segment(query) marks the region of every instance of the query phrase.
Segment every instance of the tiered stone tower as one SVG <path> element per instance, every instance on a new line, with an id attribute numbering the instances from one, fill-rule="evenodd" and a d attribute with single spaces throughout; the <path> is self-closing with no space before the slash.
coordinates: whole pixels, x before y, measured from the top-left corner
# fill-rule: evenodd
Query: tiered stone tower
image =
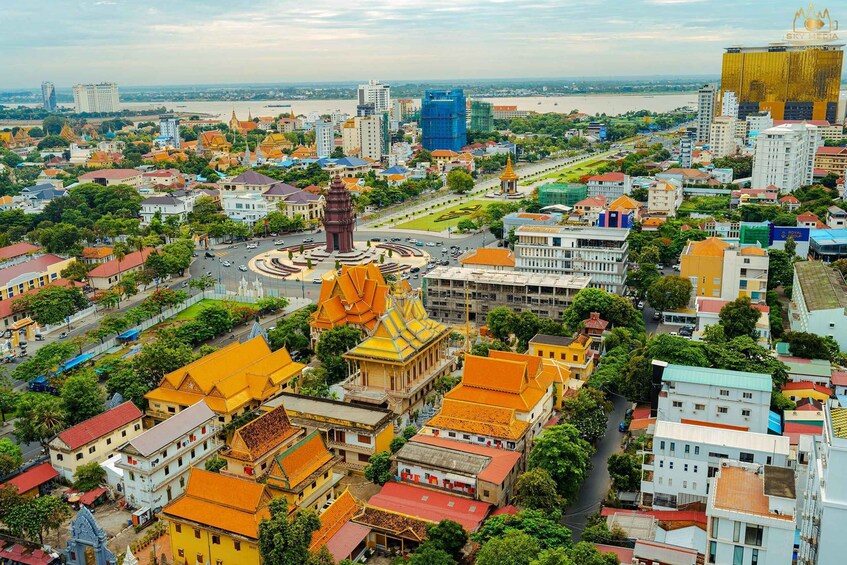
<path id="1" fill-rule="evenodd" d="M 353 243 L 353 231 L 355 223 L 355 217 L 351 197 L 338 174 L 333 179 L 327 192 L 323 223 L 326 233 L 326 253 L 349 253 L 354 250 Z"/>

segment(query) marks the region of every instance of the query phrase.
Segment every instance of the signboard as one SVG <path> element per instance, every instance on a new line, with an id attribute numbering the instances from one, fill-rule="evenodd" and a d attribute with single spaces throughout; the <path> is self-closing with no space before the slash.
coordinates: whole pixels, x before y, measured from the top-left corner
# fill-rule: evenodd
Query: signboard
<path id="1" fill-rule="evenodd" d="M 799 43 L 808 42 L 828 42 L 838 40 L 839 38 L 836 32 L 839 28 L 838 20 L 832 19 L 827 8 L 822 11 L 816 11 L 812 3 L 810 3 L 807 9 L 801 8 L 795 13 L 792 31 L 786 34 L 786 40 Z"/>

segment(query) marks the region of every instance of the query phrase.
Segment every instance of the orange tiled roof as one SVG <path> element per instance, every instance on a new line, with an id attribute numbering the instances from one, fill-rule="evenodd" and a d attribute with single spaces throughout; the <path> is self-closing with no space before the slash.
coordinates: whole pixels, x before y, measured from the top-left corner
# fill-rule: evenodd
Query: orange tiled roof
<path id="1" fill-rule="evenodd" d="M 221 454 L 245 461 L 255 461 L 300 432 L 301 428 L 292 425 L 283 404 L 264 414 L 236 430 L 228 446 Z"/>
<path id="2" fill-rule="evenodd" d="M 445 394 L 445 398 L 526 412 L 531 411 L 545 395 L 550 382 L 539 382 L 536 378 L 541 362 L 539 357 L 517 354 L 511 354 L 515 357 L 505 357 L 497 358 L 496 353 L 493 357 L 466 356 L 461 384 Z M 532 366 L 532 373 L 528 372 Z"/>
<path id="3" fill-rule="evenodd" d="M 771 513 L 769 509 L 769 499 L 764 490 L 764 477 L 754 470 L 741 467 L 728 466 L 720 469 L 720 473 L 716 479 L 714 505 L 717 508 L 770 517 L 775 519 L 794 520 L 790 514 L 779 514 Z"/>
<path id="4" fill-rule="evenodd" d="M 478 248 L 474 254 L 460 260 L 462 265 L 479 265 L 494 266 L 515 267 L 515 262 L 514 252 L 506 248 Z"/>
<path id="5" fill-rule="evenodd" d="M 767 256 L 767 252 L 763 249 L 756 246 L 749 246 L 741 249 L 740 253 L 741 255 L 762 256 Z"/>
<path id="6" fill-rule="evenodd" d="M 380 530 L 391 533 L 395 536 L 422 541 L 427 539 L 426 527 L 434 522 L 379 508 L 366 506 L 353 517 L 353 521 Z"/>
<path id="7" fill-rule="evenodd" d="M 629 196 L 627 195 L 622 195 L 613 201 L 609 206 L 609 210 L 616 210 L 620 209 L 627 210 L 636 210 L 640 207 L 639 203 Z"/>
<path id="8" fill-rule="evenodd" d="M 191 469 L 185 493 L 164 508 L 162 512 L 164 516 L 185 520 L 258 540 L 258 525 L 262 520 L 270 517 L 267 505 L 270 498 L 264 485 L 203 470 L 195 467 Z"/>
<path id="9" fill-rule="evenodd" d="M 723 257 L 723 251 L 730 245 L 717 237 L 711 237 L 704 240 L 691 243 L 690 254 L 694 256 L 710 256 Z"/>
<path id="10" fill-rule="evenodd" d="M 288 490 L 294 490 L 312 474 L 334 460 L 333 456 L 328 450 L 318 430 L 316 430 L 285 451 L 277 455 L 268 476 L 268 484 Z"/>
<path id="11" fill-rule="evenodd" d="M 84 247 L 82 253 L 82 257 L 86 259 L 101 259 L 109 256 L 113 254 L 113 249 L 109 247 Z"/>
<path id="12" fill-rule="evenodd" d="M 343 493 L 320 515 L 321 528 L 313 533 L 312 540 L 310 547 L 310 551 L 317 551 L 331 539 L 341 528 L 346 523 L 360 510 L 361 506 L 350 493 L 349 489 L 345 489 Z"/>
<path id="13" fill-rule="evenodd" d="M 647 218 L 642 223 L 642 227 L 656 227 L 660 226 L 665 223 L 665 220 L 661 218 Z"/>
<path id="14" fill-rule="evenodd" d="M 513 409 L 445 398 L 440 411 L 426 425 L 435 428 L 441 428 L 495 437 L 518 440 L 525 434 L 529 426 L 528 422 L 517 420 Z"/>
<path id="15" fill-rule="evenodd" d="M 316 311 L 312 316 L 311 325 L 316 328 L 327 329 L 347 324 L 358 325 L 370 330 L 374 328 L 377 322 L 387 309 L 389 288 L 377 266 L 373 264 L 353 266 L 343 266 L 341 275 L 334 278 L 323 281 Z"/>

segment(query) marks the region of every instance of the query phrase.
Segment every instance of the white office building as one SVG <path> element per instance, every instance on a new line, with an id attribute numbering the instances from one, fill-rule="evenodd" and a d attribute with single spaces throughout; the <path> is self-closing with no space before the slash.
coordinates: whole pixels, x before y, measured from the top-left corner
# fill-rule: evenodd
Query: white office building
<path id="1" fill-rule="evenodd" d="M 803 261 L 795 263 L 792 296 L 789 306 L 789 318 L 792 331 L 813 333 L 824 337 L 829 336 L 835 339 L 842 350 L 847 350 L 847 283 L 839 271 L 820 261 Z"/>
<path id="2" fill-rule="evenodd" d="M 666 421 L 659 419 L 655 425 L 651 451 L 645 457 L 642 469 L 642 502 L 656 509 L 676 509 L 692 503 L 706 503 L 711 487 L 709 481 L 727 460 L 754 464 L 787 467 L 789 459 L 790 441 L 787 437 L 700 425 Z"/>
<path id="3" fill-rule="evenodd" d="M 709 145 L 713 153 L 713 158 L 720 158 L 734 155 L 737 149 L 736 136 L 736 118 L 728 116 L 717 116 L 713 121 L 711 125 Z"/>
<path id="4" fill-rule="evenodd" d="M 819 130 L 816 126 L 805 123 L 781 124 L 760 132 L 756 139 L 751 187 L 756 188 L 764 188 L 772 185 L 784 192 L 792 192 L 802 186 L 812 184 L 813 178 L 815 156 L 818 148 L 824 144 Z"/>
<path id="5" fill-rule="evenodd" d="M 681 168 L 691 168 L 693 161 L 693 155 L 694 139 L 689 135 L 684 135 L 680 138 L 679 145 L 679 164 Z"/>
<path id="6" fill-rule="evenodd" d="M 716 86 L 713 84 L 707 84 L 698 90 L 697 132 L 697 141 L 701 143 L 709 143 L 710 130 L 712 121 L 715 114 L 716 98 Z"/>
<path id="7" fill-rule="evenodd" d="M 379 114 L 385 112 L 389 112 L 391 107 L 390 86 L 383 84 L 377 80 L 372 79 L 366 84 L 358 85 L 358 105 L 374 104 L 374 113 Z"/>
<path id="8" fill-rule="evenodd" d="M 119 448 L 121 459 L 115 466 L 124 470 L 123 479 L 124 494 L 129 504 L 137 508 L 159 509 L 184 492 L 190 469 L 196 466 L 202 468 L 205 460 L 214 455 L 222 445 L 217 436 L 218 428 L 215 424 L 217 415 L 201 400 L 136 437 Z"/>
<path id="9" fill-rule="evenodd" d="M 170 194 L 163 194 L 146 198 L 141 203 L 141 208 L 140 213 L 142 225 L 148 226 L 153 218 L 157 216 L 164 222 L 170 217 L 176 217 L 182 222 L 187 221 L 189 215 L 193 210 L 196 196 L 194 191 L 175 191 Z"/>
<path id="10" fill-rule="evenodd" d="M 706 562 L 712 564 L 770 565 L 792 565 L 795 533 L 796 484 L 793 470 L 778 466 L 723 463 L 716 476 L 707 503 L 708 544 L 706 550 Z"/>
<path id="11" fill-rule="evenodd" d="M 737 97 L 734 91 L 723 91 L 722 95 L 721 110 L 721 116 L 736 118 L 738 117 L 739 105 Z"/>
<path id="12" fill-rule="evenodd" d="M 268 203 L 261 193 L 253 192 L 243 192 L 227 193 L 225 192 L 222 197 L 222 206 L 223 210 L 229 219 L 252 226 L 257 222 L 265 218 L 270 211 L 276 210 L 276 206 Z"/>
<path id="13" fill-rule="evenodd" d="M 317 120 L 314 125 L 316 144 L 316 152 L 318 158 L 329 158 L 334 149 L 334 128 L 332 123 L 321 120 Z"/>
<path id="14" fill-rule="evenodd" d="M 587 196 L 591 197 L 596 196 L 602 196 L 606 198 L 609 203 L 624 195 L 630 195 L 632 188 L 631 176 L 618 172 L 609 172 L 604 174 L 589 177 L 586 184 L 587 192 Z"/>
<path id="15" fill-rule="evenodd" d="M 174 115 L 162 115 L 160 118 L 160 138 L 169 145 L 175 148 L 180 148 L 180 140 L 179 127 L 180 121 L 178 117 Z"/>
<path id="16" fill-rule="evenodd" d="M 525 225 L 516 229 L 517 241 L 515 247 L 515 271 L 556 275 L 591 276 L 591 287 L 600 288 L 616 294 L 624 294 L 629 245 L 627 239 L 630 230 L 586 227 L 562 226 Z"/>
<path id="17" fill-rule="evenodd" d="M 843 481 L 847 473 L 847 408 L 826 408 L 822 435 L 812 443 L 806 481 L 800 485 L 803 489 L 804 499 L 797 522 L 800 533 L 800 544 L 797 563 L 804 565 L 842 565 L 847 555 L 847 538 L 844 534 L 844 525 L 847 521 L 847 482 Z"/>
<path id="18" fill-rule="evenodd" d="M 654 382 L 658 390 L 656 418 L 669 422 L 712 423 L 731 426 L 765 435 L 768 431 L 768 426 L 772 384 L 772 377 L 767 374 L 677 365 L 653 360 Z"/>
<path id="19" fill-rule="evenodd" d="M 112 113 L 120 111 L 119 93 L 117 83 L 109 83 L 87 84 L 78 84 L 73 86 L 73 94 L 75 110 L 76 113 Z"/>
<path id="20" fill-rule="evenodd" d="M 359 136 L 359 157 L 365 159 L 371 159 L 376 161 L 380 161 L 383 155 L 382 120 L 380 116 L 356 117 L 357 129 Z"/>

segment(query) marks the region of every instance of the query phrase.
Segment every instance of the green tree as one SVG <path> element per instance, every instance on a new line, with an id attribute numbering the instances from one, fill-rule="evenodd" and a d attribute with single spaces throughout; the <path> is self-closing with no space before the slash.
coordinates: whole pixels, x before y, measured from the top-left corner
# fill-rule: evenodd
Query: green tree
<path id="1" fill-rule="evenodd" d="M 790 351 L 792 356 L 808 359 L 832 359 L 832 352 L 826 339 L 816 334 L 804 332 L 796 332 L 792 331 L 787 333 L 783 339 L 790 344 Z"/>
<path id="2" fill-rule="evenodd" d="M 198 277 L 193 277 L 188 283 L 189 288 L 195 289 L 200 291 L 205 297 L 206 290 L 215 286 L 216 280 L 212 277 L 204 274 Z"/>
<path id="3" fill-rule="evenodd" d="M 460 524 L 452 520 L 447 519 L 443 519 L 436 524 L 426 526 L 428 539 L 427 544 L 445 552 L 449 555 L 457 559 L 461 556 L 462 550 L 468 540 L 468 534 Z"/>
<path id="4" fill-rule="evenodd" d="M 335 565 L 335 561 L 332 555 L 325 544 L 316 553 L 312 553 L 309 558 L 305 565 Z"/>
<path id="5" fill-rule="evenodd" d="M 61 388 L 61 394 L 62 404 L 66 414 L 65 420 L 67 424 L 74 425 L 86 420 L 103 412 L 105 408 L 105 396 L 97 381 L 93 371 L 85 371 L 72 375 L 66 379 Z"/>
<path id="6" fill-rule="evenodd" d="M 334 384 L 346 379 L 348 369 L 342 355 L 360 343 L 362 338 L 361 332 L 354 327 L 345 325 L 336 327 L 321 333 L 316 349 L 316 354 L 327 372 L 329 384 Z"/>
<path id="7" fill-rule="evenodd" d="M 768 272 L 768 289 L 774 289 L 780 286 L 790 285 L 793 283 L 794 267 L 794 256 L 787 253 L 786 251 L 777 249 L 770 249 L 768 252 L 768 261 L 769 265 Z"/>
<path id="8" fill-rule="evenodd" d="M 573 546 L 568 552 L 568 556 L 575 565 L 618 565 L 619 561 L 616 555 L 612 553 L 601 553 L 593 544 L 586 541 L 581 541 Z"/>
<path id="9" fill-rule="evenodd" d="M 412 554 L 408 562 L 409 565 L 456 565 L 457 561 L 446 552 L 428 543 L 424 543 L 417 548 Z"/>
<path id="10" fill-rule="evenodd" d="M 670 275 L 661 278 L 652 283 L 647 290 L 647 299 L 654 308 L 659 311 L 665 311 L 676 310 L 685 306 L 689 303 L 693 287 L 691 282 L 686 278 Z"/>
<path id="11" fill-rule="evenodd" d="M 460 194 L 466 193 L 472 190 L 474 186 L 474 181 L 472 176 L 464 169 L 457 168 L 450 171 L 447 175 L 447 186 L 450 191 Z"/>
<path id="12" fill-rule="evenodd" d="M 6 517 L 13 508 L 25 502 L 26 500 L 19 492 L 18 487 L 10 483 L 6 483 L 0 486 L 0 522 L 4 521 Z"/>
<path id="13" fill-rule="evenodd" d="M 605 435 L 608 419 L 607 412 L 611 409 L 603 391 L 583 386 L 576 395 L 565 399 L 562 404 L 562 413 L 565 421 L 577 428 L 581 438 L 591 443 L 598 441 Z"/>
<path id="14" fill-rule="evenodd" d="M 84 281 L 87 277 L 90 269 L 89 266 L 76 259 L 60 272 L 61 277 L 70 280 L 79 282 Z"/>
<path id="15" fill-rule="evenodd" d="M 501 537 L 488 539 L 482 547 L 477 556 L 476 565 L 529 565 L 538 555 L 541 551 L 541 545 L 537 539 L 526 533 L 514 530 L 509 530 Z"/>
<path id="16" fill-rule="evenodd" d="M 74 487 L 80 491 L 90 491 L 100 486 L 106 479 L 106 471 L 98 462 L 94 461 L 79 466 L 74 473 Z"/>
<path id="17" fill-rule="evenodd" d="M 9 511 L 4 520 L 12 535 L 19 537 L 25 537 L 31 541 L 43 544 L 44 533 L 58 528 L 71 513 L 70 507 L 61 497 L 53 496 L 42 496 L 24 502 L 15 506 Z"/>
<path id="18" fill-rule="evenodd" d="M 525 351 L 528 347 L 528 343 L 536 334 L 540 333 L 540 320 L 536 314 L 528 310 L 516 314 L 512 320 L 512 330 L 518 341 L 518 347 L 519 351 Z"/>
<path id="19" fill-rule="evenodd" d="M 402 431 L 402 435 L 406 440 L 410 440 L 414 436 L 417 434 L 417 429 L 414 425 L 410 425 L 405 427 Z"/>
<path id="20" fill-rule="evenodd" d="M 363 471 L 366 479 L 375 483 L 375 484 L 382 485 L 391 480 L 392 476 L 391 469 L 391 453 L 388 451 L 382 451 L 369 457 L 369 462 Z"/>
<path id="21" fill-rule="evenodd" d="M 519 475 L 515 487 L 515 504 L 521 507 L 546 512 L 552 512 L 557 510 L 561 507 L 563 502 L 557 491 L 557 485 L 547 471 L 542 468 L 535 468 Z"/>
<path id="22" fill-rule="evenodd" d="M 400 437 L 395 437 L 390 441 L 389 449 L 392 454 L 400 450 L 407 442 L 406 438 L 399 436 Z"/>
<path id="23" fill-rule="evenodd" d="M 460 233 L 466 233 L 471 232 L 477 229 L 477 224 L 473 220 L 468 218 L 464 218 L 459 221 L 456 226 Z"/>
<path id="24" fill-rule="evenodd" d="M 724 328 L 724 332 L 728 339 L 743 336 L 752 336 L 755 330 L 758 321 L 761 315 L 760 311 L 752 307 L 750 298 L 746 296 L 737 299 L 727 304 L 721 308 L 719 315 L 719 319 Z"/>
<path id="25" fill-rule="evenodd" d="M 196 357 L 191 347 L 183 343 L 169 339 L 158 339 L 145 344 L 139 353 L 132 358 L 131 367 L 147 388 L 151 390 L 159 384 L 164 375 L 180 368 L 194 361 Z"/>
<path id="26" fill-rule="evenodd" d="M 488 313 L 486 319 L 486 323 L 490 332 L 497 339 L 504 342 L 508 342 L 511 334 L 517 322 L 517 315 L 511 309 L 501 306 L 491 309 Z"/>
<path id="27" fill-rule="evenodd" d="M 528 469 L 542 468 L 547 471 L 556 483 L 560 495 L 568 502 L 573 501 L 590 468 L 590 458 L 594 451 L 590 444 L 580 437 L 579 430 L 569 423 L 555 425 L 546 429 L 536 438 L 534 447 L 530 453 L 528 460 Z"/>
<path id="28" fill-rule="evenodd" d="M 661 276 L 656 265 L 651 263 L 639 263 L 638 269 L 628 272 L 627 277 L 627 286 L 633 288 L 638 292 L 639 296 L 643 296 L 654 283 L 659 280 Z"/>
<path id="29" fill-rule="evenodd" d="M 50 135 L 43 138 L 37 145 L 37 149 L 40 151 L 47 149 L 61 148 L 65 148 L 69 146 L 69 142 L 65 139 L 57 135 Z"/>
<path id="30" fill-rule="evenodd" d="M 6 437 L 0 440 L 0 477 L 7 475 L 19 468 L 23 463 L 22 451 L 19 446 Z"/>
<path id="31" fill-rule="evenodd" d="M 27 312 L 32 319 L 42 325 L 51 325 L 64 322 L 67 317 L 86 307 L 87 301 L 81 290 L 74 287 L 67 287 L 56 285 L 44 286 L 33 294 L 24 295 L 12 302 L 12 312 Z"/>
<path id="32" fill-rule="evenodd" d="M 7 414 L 12 414 L 15 412 L 19 395 L 14 389 L 6 386 L 0 386 L 0 422 L 5 423 Z"/>
<path id="33" fill-rule="evenodd" d="M 106 390 L 111 395 L 118 393 L 126 400 L 130 400 L 139 408 L 146 408 L 147 403 L 144 395 L 152 389 L 132 368 L 131 364 L 122 364 L 111 371 L 106 382 Z"/>
<path id="34" fill-rule="evenodd" d="M 614 488 L 619 491 L 636 491 L 640 489 L 641 473 L 641 467 L 639 462 L 633 454 L 627 453 L 621 454 L 612 454 L 607 461 L 607 468 L 613 483 Z"/>
<path id="35" fill-rule="evenodd" d="M 14 434 L 19 443 L 41 442 L 45 446 L 47 441 L 66 427 L 64 410 L 60 399 L 51 395 L 42 393 L 23 393 L 18 402 Z"/>
<path id="36" fill-rule="evenodd" d="M 615 527 L 610 530 L 605 520 L 601 519 L 595 523 L 586 527 L 583 531 L 582 537 L 582 541 L 592 543 L 596 543 L 616 545 L 626 540 L 627 536 L 626 532 L 619 527 Z"/>
<path id="37" fill-rule="evenodd" d="M 298 511 L 290 521 L 288 513 L 288 503 L 285 497 L 278 497 L 271 500 L 269 504 L 270 518 L 262 521 L 259 525 L 259 548 L 263 561 L 267 565 L 288 565 L 296 563 L 307 563 L 310 557 L 309 548 L 311 544 L 313 533 L 321 528 L 321 523 L 316 513 L 310 509 Z"/>
<path id="38" fill-rule="evenodd" d="M 204 465 L 205 470 L 216 473 L 219 473 L 221 469 L 226 468 L 227 464 L 226 460 L 216 456 L 210 457 L 212 458 L 207 459 Z"/>

